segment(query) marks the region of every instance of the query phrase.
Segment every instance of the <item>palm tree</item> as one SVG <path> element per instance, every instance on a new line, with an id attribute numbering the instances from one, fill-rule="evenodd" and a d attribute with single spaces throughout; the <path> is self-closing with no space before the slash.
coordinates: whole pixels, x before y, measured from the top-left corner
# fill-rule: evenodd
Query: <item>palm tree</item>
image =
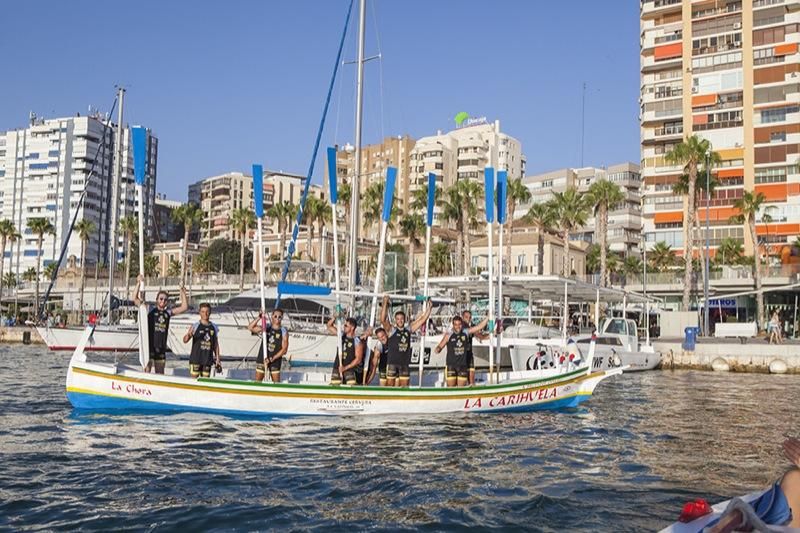
<path id="1" fill-rule="evenodd" d="M 3 279 L 4 263 L 6 247 L 9 241 L 14 239 L 16 233 L 16 229 L 14 225 L 10 220 L 5 219 L 0 221 L 0 279 Z M 2 302 L 2 284 L 0 284 L 0 302 Z"/>
<path id="2" fill-rule="evenodd" d="M 133 259 L 131 256 L 131 249 L 133 240 L 138 233 L 138 218 L 134 216 L 127 216 L 119 219 L 119 227 L 123 234 L 125 253 L 125 272 L 126 294 L 130 294 L 130 278 L 131 264 Z"/>
<path id="3" fill-rule="evenodd" d="M 658 241 L 648 253 L 649 267 L 658 272 L 665 272 L 676 263 L 676 258 L 675 253 L 667 243 L 663 241 Z"/>
<path id="4" fill-rule="evenodd" d="M 430 268 L 431 272 L 435 275 L 445 275 L 450 273 L 450 249 L 447 243 L 443 242 L 439 242 L 431 245 Z"/>
<path id="5" fill-rule="evenodd" d="M 239 267 L 240 273 L 240 278 L 239 291 L 244 291 L 244 263 L 246 243 L 249 229 L 255 225 L 255 216 L 252 210 L 245 208 L 238 208 L 232 212 L 231 219 L 232 227 L 239 233 L 240 249 L 240 263 Z"/>
<path id="6" fill-rule="evenodd" d="M 302 222 L 306 227 L 307 245 L 306 243 L 307 253 L 310 261 L 314 257 L 313 249 L 313 242 L 315 233 L 315 229 L 314 225 L 318 216 L 318 212 L 327 210 L 325 202 L 314 196 L 309 196 L 303 209 Z"/>
<path id="7" fill-rule="evenodd" d="M 741 261 L 744 255 L 744 250 L 741 242 L 735 238 L 727 237 L 721 241 L 716 251 L 715 258 L 715 262 L 719 265 L 736 265 L 741 264 Z"/>
<path id="8" fill-rule="evenodd" d="M 52 279 L 56 272 L 58 267 L 57 262 L 53 261 L 46 264 L 43 270 L 44 278 L 47 280 Z"/>
<path id="9" fill-rule="evenodd" d="M 363 200 L 361 204 L 363 210 L 362 215 L 364 227 L 363 228 L 365 232 L 369 232 L 375 223 L 380 221 L 381 217 L 384 191 L 384 182 L 378 181 L 369 185 L 363 194 Z"/>
<path id="10" fill-rule="evenodd" d="M 477 223 L 477 205 L 483 198 L 483 189 L 478 181 L 467 179 L 460 179 L 455 185 L 460 203 L 461 229 L 463 233 L 464 259 L 464 273 L 468 275 L 471 273 L 471 254 L 470 231 Z"/>
<path id="11" fill-rule="evenodd" d="M 608 285 L 607 253 L 608 243 L 608 217 L 609 209 L 615 205 L 625 200 L 624 194 L 618 185 L 605 179 L 595 181 L 589 188 L 588 193 L 588 201 L 594 210 L 596 219 L 595 228 L 598 238 L 600 258 L 600 285 L 604 287 Z"/>
<path id="12" fill-rule="evenodd" d="M 710 142 L 697 136 L 693 135 L 674 147 L 665 157 L 666 161 L 672 164 L 683 166 L 687 179 L 686 195 L 688 202 L 688 206 L 684 223 L 684 264 L 683 311 L 689 311 L 691 294 L 694 242 L 692 233 L 697 206 L 696 188 L 699 168 L 708 155 L 713 163 L 718 163 L 720 159 L 719 155 L 712 151 Z"/>
<path id="13" fill-rule="evenodd" d="M 456 270 L 463 274 L 468 271 L 461 271 L 463 266 L 464 234 L 462 230 L 461 203 L 459 193 L 455 186 L 448 188 L 445 193 L 445 197 L 441 204 L 442 212 L 442 218 L 447 221 L 455 224 L 456 234 Z"/>
<path id="14" fill-rule="evenodd" d="M 515 214 L 517 207 L 521 204 L 528 203 L 531 199 L 531 193 L 527 186 L 524 185 L 521 178 L 512 179 L 507 182 L 507 217 L 506 224 L 508 229 L 509 241 L 506 250 L 505 264 L 510 271 L 512 270 L 511 261 L 512 256 L 513 234 Z"/>
<path id="15" fill-rule="evenodd" d="M 158 268 L 159 264 L 159 260 L 157 256 L 153 255 L 146 255 L 144 258 L 144 264 L 143 268 L 145 276 L 152 277 L 156 277 L 159 273 Z"/>
<path id="16" fill-rule="evenodd" d="M 8 272 L 3 275 L 2 282 L 3 286 L 11 288 L 17 286 L 17 280 L 16 275 L 12 272 Z"/>
<path id="17" fill-rule="evenodd" d="M 537 271 L 538 275 L 543 275 L 544 263 L 544 246 L 545 244 L 544 233 L 552 231 L 555 221 L 554 212 L 550 203 L 535 203 L 529 209 L 524 218 L 527 223 L 531 224 L 536 228 L 538 237 L 537 240 L 537 253 L 538 259 Z"/>
<path id="18" fill-rule="evenodd" d="M 175 223 L 184 225 L 184 232 L 182 256 L 180 277 L 181 281 L 181 285 L 185 285 L 186 279 L 187 256 L 189 235 L 193 228 L 202 221 L 204 214 L 200 207 L 196 204 L 192 203 L 188 203 L 180 206 L 172 211 L 172 218 Z"/>
<path id="19" fill-rule="evenodd" d="M 75 225 L 75 229 L 81 241 L 81 268 L 80 291 L 78 313 L 78 317 L 82 317 L 84 308 L 84 293 L 85 287 L 86 271 L 88 264 L 87 252 L 86 250 L 88 242 L 95 229 L 95 224 L 91 221 L 84 218 Z M 83 323 L 82 320 L 78 323 Z"/>
<path id="20" fill-rule="evenodd" d="M 629 276 L 641 276 L 643 272 L 643 265 L 642 261 L 638 256 L 634 255 L 628 255 L 623 262 L 622 269 L 626 277 Z"/>
<path id="21" fill-rule="evenodd" d="M 286 250 L 287 222 L 291 217 L 292 210 L 291 209 L 292 205 L 288 202 L 284 201 L 272 205 L 267 211 L 266 215 L 277 222 L 278 226 L 278 232 L 280 237 L 279 246 L 279 260 L 283 259 Z"/>
<path id="22" fill-rule="evenodd" d="M 51 222 L 45 218 L 37 217 L 28 219 L 27 224 L 28 228 L 32 233 L 37 235 L 37 263 L 35 273 L 35 303 L 34 310 L 37 319 L 39 315 L 39 284 L 41 272 L 41 260 L 44 235 L 55 235 L 55 229 Z"/>
<path id="23" fill-rule="evenodd" d="M 180 262 L 173 259 L 169 262 L 167 274 L 170 277 L 176 277 L 180 275 L 181 266 Z"/>
<path id="24" fill-rule="evenodd" d="M 409 294 L 413 294 L 414 282 L 414 263 L 415 249 L 420 237 L 424 231 L 425 223 L 421 214 L 408 214 L 400 220 L 400 230 L 403 236 L 408 239 L 408 287 Z"/>
<path id="25" fill-rule="evenodd" d="M 37 272 L 36 268 L 32 267 L 30 267 L 24 271 L 22 275 L 24 281 L 31 282 L 38 280 Z"/>
<path id="26" fill-rule="evenodd" d="M 755 193 L 751 191 L 745 191 L 742 197 L 736 200 L 734 204 L 734 208 L 740 210 L 740 215 L 733 217 L 736 223 L 744 223 L 748 228 L 754 248 L 754 269 L 753 269 L 756 293 L 757 315 L 758 327 L 760 332 L 765 323 L 763 293 L 761 291 L 762 284 L 760 263 L 761 264 L 756 226 L 756 218 L 766 198 L 763 193 Z"/>
<path id="27" fill-rule="evenodd" d="M 323 234 L 326 223 L 331 222 L 332 220 L 332 212 L 325 201 L 319 201 L 314 213 L 314 220 L 316 223 L 318 232 L 317 237 L 318 241 L 317 252 L 317 260 L 320 266 L 320 268 L 325 259 L 323 238 Z"/>
<path id="28" fill-rule="evenodd" d="M 562 273 L 563 277 L 568 277 L 570 273 L 569 266 L 569 238 L 570 232 L 586 224 L 588 216 L 588 205 L 585 198 L 574 187 L 570 187 L 566 191 L 555 193 L 553 198 L 550 201 L 554 214 L 554 219 L 561 232 L 561 237 L 563 241 L 563 250 Z"/>
<path id="29" fill-rule="evenodd" d="M 416 189 L 411 193 L 410 210 L 424 214 L 427 212 L 428 196 L 428 183 L 426 182 L 424 186 Z M 437 186 L 434 190 L 434 205 L 438 204 L 442 197 L 443 192 L 441 188 Z"/>

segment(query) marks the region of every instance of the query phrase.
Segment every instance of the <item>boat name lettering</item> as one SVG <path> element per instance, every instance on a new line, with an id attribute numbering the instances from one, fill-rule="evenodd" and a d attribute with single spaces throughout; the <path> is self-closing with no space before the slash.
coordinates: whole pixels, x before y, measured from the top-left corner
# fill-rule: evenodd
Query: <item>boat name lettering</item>
<path id="1" fill-rule="evenodd" d="M 485 406 L 490 408 L 517 405 L 544 400 L 552 399 L 557 396 L 557 388 L 550 388 L 531 391 L 527 391 L 500 396 L 496 396 L 489 399 L 485 404 L 481 398 L 473 399 L 466 399 L 464 409 L 474 409 L 481 408 Z"/>
<path id="2" fill-rule="evenodd" d="M 373 404 L 371 400 L 355 399 L 351 399 L 315 398 L 311 398 L 309 403 L 316 404 L 320 404 L 328 406 L 360 406 Z"/>
<path id="3" fill-rule="evenodd" d="M 112 381 L 111 386 L 112 390 L 117 391 L 124 391 L 130 394 L 135 394 L 143 396 L 151 396 L 152 394 L 151 390 L 145 387 L 134 385 L 136 384 L 125 384 L 125 385 Z"/>

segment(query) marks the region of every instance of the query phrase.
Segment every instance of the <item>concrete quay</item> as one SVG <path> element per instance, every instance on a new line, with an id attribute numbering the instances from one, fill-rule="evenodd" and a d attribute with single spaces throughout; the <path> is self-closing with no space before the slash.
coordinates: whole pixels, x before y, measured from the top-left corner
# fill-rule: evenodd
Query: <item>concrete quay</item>
<path id="1" fill-rule="evenodd" d="M 662 354 L 661 369 L 689 369 L 757 373 L 800 374 L 800 340 L 789 339 L 780 344 L 769 344 L 765 338 L 749 338 L 743 343 L 735 339 L 702 338 L 697 341 L 694 351 L 685 351 L 682 346 L 682 339 L 675 338 L 653 340 L 653 347 Z"/>
<path id="2" fill-rule="evenodd" d="M 0 327 L 0 344 L 24 343 L 26 335 L 24 334 L 28 333 L 30 341 L 28 342 L 31 344 L 39 344 L 44 345 L 45 343 L 38 333 L 35 328 L 27 326 L 21 326 L 17 327 Z"/>

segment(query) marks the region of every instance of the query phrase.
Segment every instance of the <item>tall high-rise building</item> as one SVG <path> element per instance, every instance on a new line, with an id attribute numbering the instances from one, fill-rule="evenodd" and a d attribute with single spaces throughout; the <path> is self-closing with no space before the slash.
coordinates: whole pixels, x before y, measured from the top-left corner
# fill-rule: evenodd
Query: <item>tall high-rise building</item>
<path id="1" fill-rule="evenodd" d="M 608 232 L 608 244 L 611 251 L 624 256 L 632 254 L 639 255 L 642 222 L 641 213 L 641 179 L 638 165 L 631 163 L 624 163 L 602 168 L 587 167 L 579 168 L 568 168 L 523 178 L 523 182 L 531 192 L 531 201 L 517 207 L 515 218 L 523 218 L 532 204 L 548 202 L 556 192 L 563 192 L 568 188 L 574 188 L 583 193 L 587 192 L 592 184 L 599 180 L 607 180 L 618 185 L 624 196 L 624 200 L 609 209 Z M 590 216 L 585 226 L 572 233 L 572 240 L 594 243 L 599 242 L 595 232 L 595 217 Z"/>
<path id="2" fill-rule="evenodd" d="M 757 220 L 758 241 L 775 244 L 791 242 L 800 231 L 800 97 L 800 53 L 800 0 L 642 0 L 640 6 L 641 54 L 641 171 L 645 184 L 644 229 L 649 247 L 661 240 L 682 252 L 686 200 L 673 192 L 673 186 L 680 178 L 684 169 L 666 162 L 665 155 L 678 143 L 692 134 L 709 140 L 723 161 L 713 169 L 719 183 L 709 206 L 710 240 L 712 248 L 728 236 L 744 242 L 747 252 L 754 250 L 752 241 L 742 225 L 732 224 L 733 204 L 746 190 L 764 194 L 767 202 Z M 707 203 L 704 198 L 699 201 L 700 220 L 705 228 Z"/>
<path id="3" fill-rule="evenodd" d="M 116 123 L 109 123 L 104 133 L 105 117 L 94 115 L 39 120 L 33 115 L 29 127 L 0 132 L 0 218 L 12 221 L 23 238 L 6 249 L 7 266 L 12 272 L 19 273 L 37 264 L 37 238 L 27 226 L 31 218 L 46 218 L 54 226 L 55 234 L 43 236 L 42 266 L 57 259 L 62 245 L 67 238 L 69 226 L 80 197 L 85 189 L 86 194 L 76 220 L 86 219 L 94 223 L 95 229 L 87 244 L 87 258 L 81 258 L 81 240 L 75 231 L 69 238 L 66 257 L 73 255 L 81 262 L 91 264 L 107 262 L 110 236 L 111 191 L 113 180 Z M 119 186 L 118 218 L 137 214 L 139 207 L 136 199 L 130 131 L 126 126 L 122 138 L 122 170 Z M 157 174 L 158 141 L 148 129 L 144 212 L 148 233 L 152 231 L 152 216 Z M 122 253 L 122 236 L 117 245 L 118 255 Z"/>

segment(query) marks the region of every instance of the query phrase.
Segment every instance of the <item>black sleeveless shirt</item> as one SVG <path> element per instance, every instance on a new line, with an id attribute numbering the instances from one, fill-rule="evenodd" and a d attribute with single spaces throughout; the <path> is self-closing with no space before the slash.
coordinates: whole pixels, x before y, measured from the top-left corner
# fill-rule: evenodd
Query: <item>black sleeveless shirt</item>
<path id="1" fill-rule="evenodd" d="M 410 366 L 412 352 L 411 341 L 411 334 L 409 328 L 405 327 L 401 329 L 393 328 L 392 333 L 389 337 L 387 342 L 388 350 L 388 364 L 403 366 Z"/>
<path id="2" fill-rule="evenodd" d="M 467 346 L 470 339 L 468 334 L 462 329 L 459 333 L 452 332 L 447 342 L 447 352 L 446 363 L 448 367 L 457 368 L 463 368 L 467 366 Z"/>
<path id="3" fill-rule="evenodd" d="M 287 330 L 283 327 L 276 329 L 271 326 L 272 325 L 268 323 L 266 332 L 267 346 L 267 351 L 268 359 L 272 359 L 282 346 L 283 339 L 287 334 Z M 263 342 L 260 341 L 257 362 L 261 363 L 264 361 L 263 352 Z"/>
<path id="4" fill-rule="evenodd" d="M 360 343 L 360 339 L 357 337 L 348 337 L 344 334 L 342 334 L 341 339 L 342 366 L 348 366 L 355 360 L 356 354 L 356 346 Z M 338 369 L 339 363 L 339 359 L 337 355 L 333 368 Z"/>
<path id="5" fill-rule="evenodd" d="M 156 355 L 166 354 L 168 341 L 168 333 L 170 321 L 173 312 L 169 309 L 160 310 L 158 307 L 153 306 L 148 313 L 148 329 L 149 335 L 150 353 Z"/>
<path id="6" fill-rule="evenodd" d="M 204 324 L 198 322 L 194 329 L 190 359 L 190 364 L 209 366 L 214 364 L 214 355 L 218 340 L 218 331 L 216 326 L 212 323 Z"/>

